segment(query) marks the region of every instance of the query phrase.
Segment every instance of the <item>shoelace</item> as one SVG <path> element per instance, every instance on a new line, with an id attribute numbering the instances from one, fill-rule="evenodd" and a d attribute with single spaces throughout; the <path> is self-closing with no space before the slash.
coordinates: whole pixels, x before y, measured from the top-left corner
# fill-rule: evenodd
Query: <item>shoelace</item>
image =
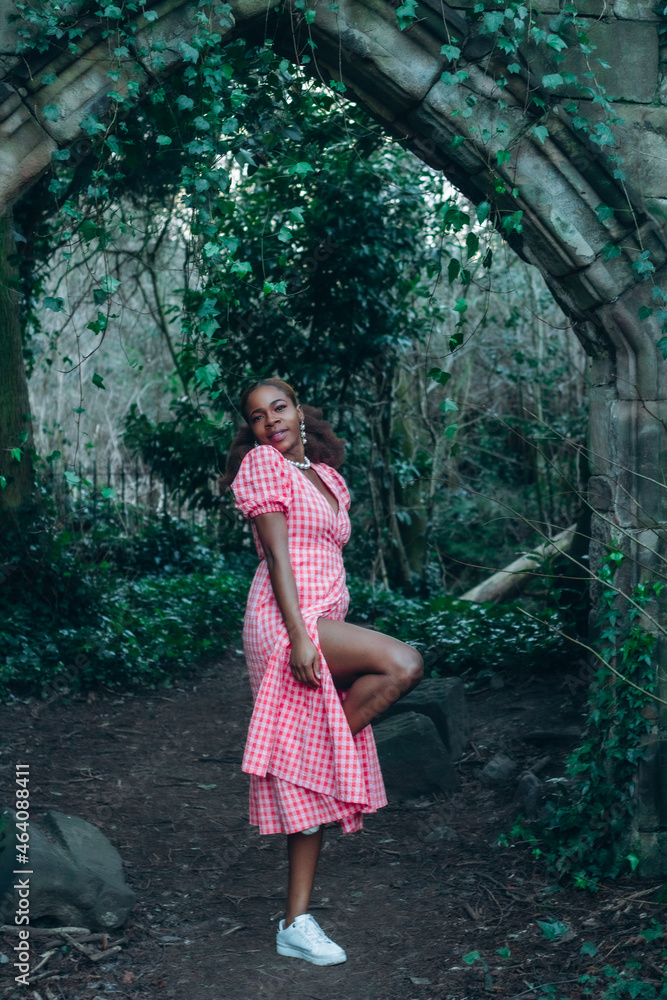
<path id="1" fill-rule="evenodd" d="M 308 920 L 301 922 L 299 929 L 315 943 L 331 943 L 326 934 L 312 916 L 308 914 Z"/>

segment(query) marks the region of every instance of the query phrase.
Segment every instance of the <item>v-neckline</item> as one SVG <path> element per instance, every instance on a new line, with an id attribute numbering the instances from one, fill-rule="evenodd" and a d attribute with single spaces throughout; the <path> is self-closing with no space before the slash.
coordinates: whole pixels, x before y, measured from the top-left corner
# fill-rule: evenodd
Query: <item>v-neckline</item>
<path id="1" fill-rule="evenodd" d="M 334 518 L 338 519 L 340 511 L 340 501 L 333 492 L 317 470 L 314 470 L 331 495 L 337 502 L 337 509 L 335 510 L 326 496 L 307 476 L 303 475 L 302 476 L 309 484 L 325 501 L 333 514 Z M 314 466 L 315 462 L 311 464 Z"/>

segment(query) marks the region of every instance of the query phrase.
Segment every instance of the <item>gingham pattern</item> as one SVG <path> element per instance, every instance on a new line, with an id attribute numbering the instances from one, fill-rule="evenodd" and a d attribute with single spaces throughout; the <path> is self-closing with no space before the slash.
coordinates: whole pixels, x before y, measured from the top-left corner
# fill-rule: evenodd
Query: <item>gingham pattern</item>
<path id="1" fill-rule="evenodd" d="M 387 803 L 372 732 L 369 725 L 353 738 L 341 706 L 345 694 L 337 692 L 321 650 L 316 624 L 320 616 L 342 621 L 350 605 L 341 550 L 350 537 L 349 494 L 342 476 L 323 462 L 312 466 L 338 501 L 338 514 L 314 485 L 272 446 L 259 446 L 247 454 L 232 485 L 237 507 L 249 520 L 262 513 L 280 511 L 286 515 L 290 557 L 298 590 L 300 607 L 306 628 L 321 657 L 321 688 L 312 689 L 294 679 L 289 667 L 289 639 L 274 595 L 263 551 L 254 523 L 252 529 L 260 561 L 248 597 L 242 637 L 254 703 L 242 768 L 251 775 L 250 820 L 263 833 L 292 833 L 320 823 L 338 821 L 345 833 L 362 827 L 361 813 L 373 812 Z"/>

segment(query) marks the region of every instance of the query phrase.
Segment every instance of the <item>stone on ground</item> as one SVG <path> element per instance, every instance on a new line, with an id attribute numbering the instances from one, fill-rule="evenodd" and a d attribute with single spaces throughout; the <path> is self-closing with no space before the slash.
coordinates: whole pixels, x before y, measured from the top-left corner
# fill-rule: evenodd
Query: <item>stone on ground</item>
<path id="1" fill-rule="evenodd" d="M 432 720 L 426 716 L 415 712 L 408 712 L 379 722 L 374 728 L 374 735 L 389 800 L 402 800 L 437 791 L 449 794 L 459 789 L 459 780 L 449 752 L 444 745 Z"/>
<path id="2" fill-rule="evenodd" d="M 125 883 L 120 854 L 97 828 L 84 820 L 50 810 L 39 823 L 30 819 L 29 863 L 26 867 L 33 872 L 29 877 L 30 923 L 47 919 L 63 926 L 78 926 L 96 930 L 107 930 L 121 926 L 126 920 L 136 900 L 135 894 Z M 9 890 L 0 901 L 0 923 L 13 923 L 19 897 L 9 885 Z M 14 840 L 15 812 L 9 808 L 0 812 L 0 821 L 8 819 L 10 845 Z M 22 876 L 14 876 L 15 883 Z"/>
<path id="3" fill-rule="evenodd" d="M 519 765 L 504 753 L 498 753 L 488 761 L 486 765 L 482 768 L 480 775 L 481 780 L 489 785 L 500 785 L 505 784 L 512 779 Z"/>
<path id="4" fill-rule="evenodd" d="M 459 758 L 468 744 L 469 736 L 469 728 L 463 681 L 458 677 L 450 678 L 429 678 L 424 680 L 411 692 L 391 706 L 380 718 L 382 719 L 406 712 L 414 712 L 427 716 L 433 721 L 442 741 L 455 761 Z"/>

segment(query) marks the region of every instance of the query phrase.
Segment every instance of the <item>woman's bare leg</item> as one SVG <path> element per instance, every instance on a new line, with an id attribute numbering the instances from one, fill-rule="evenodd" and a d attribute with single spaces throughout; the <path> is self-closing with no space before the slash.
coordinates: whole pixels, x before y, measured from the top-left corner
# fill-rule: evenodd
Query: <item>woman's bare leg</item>
<path id="1" fill-rule="evenodd" d="M 323 654 L 337 688 L 348 691 L 342 707 L 353 735 L 365 727 L 369 722 L 419 683 L 423 675 L 423 661 L 421 655 L 411 646 L 384 634 L 347 623 L 320 617 L 318 621 L 318 633 Z"/>
<path id="2" fill-rule="evenodd" d="M 316 868 L 323 838 L 323 826 L 315 834 L 294 833 L 287 836 L 289 867 L 289 873 L 287 907 L 285 927 L 290 926 L 296 916 L 308 912 Z"/>

